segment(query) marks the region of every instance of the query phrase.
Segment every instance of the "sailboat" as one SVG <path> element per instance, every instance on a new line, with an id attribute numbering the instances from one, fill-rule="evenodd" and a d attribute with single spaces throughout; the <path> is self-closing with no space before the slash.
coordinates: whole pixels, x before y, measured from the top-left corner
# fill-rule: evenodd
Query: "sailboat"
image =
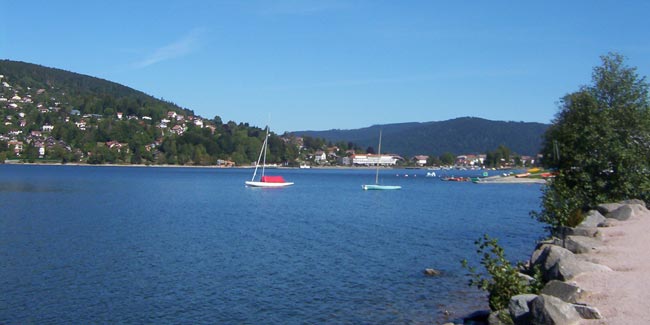
<path id="1" fill-rule="evenodd" d="M 379 163 L 381 159 L 381 143 L 382 133 L 380 129 L 379 139 L 378 152 L 377 154 L 379 158 L 378 159 L 377 163 L 375 180 L 375 184 L 366 184 L 362 185 L 363 190 L 396 190 L 401 189 L 401 186 L 384 185 L 380 185 L 378 176 L 379 174 Z"/>
<path id="2" fill-rule="evenodd" d="M 289 186 L 295 184 L 292 182 L 286 182 L 282 176 L 269 176 L 265 175 L 265 170 L 267 149 L 268 145 L 269 133 L 269 127 L 267 124 L 266 130 L 266 134 L 255 168 L 253 175 L 250 181 L 245 182 L 246 185 L 252 187 L 277 188 Z M 255 181 L 257 174 L 258 168 L 260 165 L 260 159 L 261 161 L 263 156 L 261 175 L 259 181 Z"/>

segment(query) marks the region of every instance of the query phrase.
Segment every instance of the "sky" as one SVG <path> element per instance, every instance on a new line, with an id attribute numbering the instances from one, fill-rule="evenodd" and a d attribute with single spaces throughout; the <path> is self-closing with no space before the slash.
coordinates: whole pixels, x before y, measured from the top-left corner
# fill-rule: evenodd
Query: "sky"
<path id="1" fill-rule="evenodd" d="M 306 130 L 351 129 L 390 123 L 439 121 L 468 116 L 497 120 L 550 123 L 558 110 L 558 102 L 561 97 L 591 83 L 592 68 L 600 64 L 600 56 L 613 52 L 622 53 L 642 77 L 650 74 L 650 1 L 602 0 L 552 1 L 398 1 L 364 0 L 170 1 L 84 1 L 0 0 L 0 59 L 18 60 L 93 76 L 119 83 L 192 110 L 204 118 L 221 117 L 223 121 L 243 122 L 262 127 L 268 123 L 275 132 Z"/>

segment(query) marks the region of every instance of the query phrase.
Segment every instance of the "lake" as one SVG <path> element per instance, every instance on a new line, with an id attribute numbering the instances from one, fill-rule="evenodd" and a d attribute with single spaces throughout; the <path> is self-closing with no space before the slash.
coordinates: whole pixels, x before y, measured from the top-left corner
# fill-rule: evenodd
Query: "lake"
<path id="1" fill-rule="evenodd" d="M 485 233 L 498 238 L 511 260 L 527 260 L 534 247 L 534 241 L 544 233 L 543 226 L 530 217 L 528 212 L 539 208 L 541 185 L 527 184 L 481 184 L 446 182 L 424 176 L 427 170 L 381 170 L 382 183 L 404 187 L 398 191 L 363 191 L 360 185 L 374 182 L 374 170 L 287 169 L 268 171 L 296 183 L 291 187 L 279 189 L 246 188 L 243 183 L 252 176 L 252 169 L 0 165 L 0 323 L 177 323 L 278 324 L 328 323 L 345 324 L 383 323 L 402 324 L 440 323 L 488 305 L 483 293 L 467 286 L 467 272 L 459 266 L 463 257 L 478 265 L 474 241 Z M 439 277 L 424 277 L 425 267 L 443 271 Z M 447 171 L 471 176 L 480 172 Z"/>

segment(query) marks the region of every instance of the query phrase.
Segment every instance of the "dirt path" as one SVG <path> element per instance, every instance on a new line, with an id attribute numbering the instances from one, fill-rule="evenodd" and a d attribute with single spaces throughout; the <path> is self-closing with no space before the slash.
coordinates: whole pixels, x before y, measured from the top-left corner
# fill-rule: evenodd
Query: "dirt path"
<path id="1" fill-rule="evenodd" d="M 650 212 L 645 215 L 625 221 L 617 222 L 612 227 L 600 228 L 605 245 L 592 253 L 585 254 L 587 258 L 597 263 L 609 266 L 614 272 L 585 273 L 573 279 L 586 293 L 583 302 L 598 308 L 603 316 L 602 320 L 584 321 L 580 324 L 650 324 Z"/>

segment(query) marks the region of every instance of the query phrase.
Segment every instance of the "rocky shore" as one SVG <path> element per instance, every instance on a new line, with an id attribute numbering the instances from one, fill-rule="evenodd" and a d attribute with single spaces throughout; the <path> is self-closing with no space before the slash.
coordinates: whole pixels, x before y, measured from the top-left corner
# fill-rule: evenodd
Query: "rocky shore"
<path id="1" fill-rule="evenodd" d="M 650 323 L 650 315 L 647 311 L 647 303 L 650 298 L 650 256 L 650 212 L 642 200 L 630 200 L 617 203 L 601 204 L 594 210 L 588 212 L 583 222 L 574 228 L 563 227 L 555 230 L 551 239 L 539 243 L 528 262 L 528 269 L 539 267 L 546 284 L 539 295 L 529 294 L 518 295 L 510 298 L 509 309 L 486 314 L 482 320 L 472 319 L 465 319 L 464 323 L 506 324 L 499 319 L 499 313 L 508 313 L 516 324 L 633 324 Z M 521 274 L 522 279 L 531 279 L 526 274 Z"/>

